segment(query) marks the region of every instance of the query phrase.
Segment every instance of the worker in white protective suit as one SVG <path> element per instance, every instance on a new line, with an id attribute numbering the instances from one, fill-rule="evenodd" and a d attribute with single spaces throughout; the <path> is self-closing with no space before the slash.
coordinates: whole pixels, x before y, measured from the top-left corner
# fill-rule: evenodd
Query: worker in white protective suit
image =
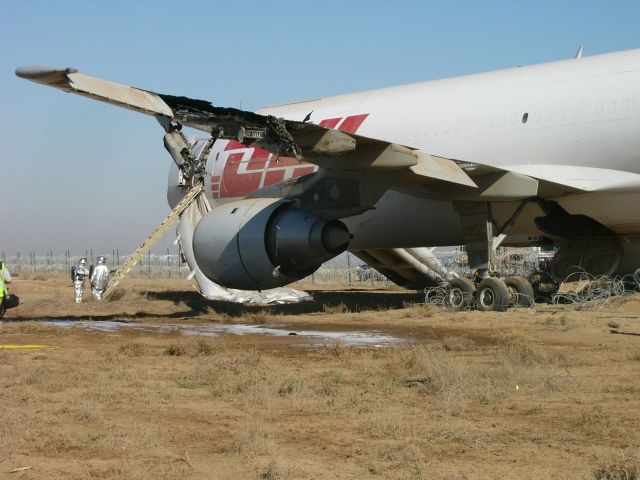
<path id="1" fill-rule="evenodd" d="M 71 276 L 73 281 L 75 294 L 75 303 L 81 303 L 83 299 L 83 292 L 84 288 L 85 278 L 89 276 L 89 271 L 86 266 L 86 258 L 81 258 L 78 265 L 72 267 L 71 272 Z"/>
<path id="2" fill-rule="evenodd" d="M 97 260 L 98 264 L 92 271 L 90 280 L 92 288 L 92 292 L 93 296 L 96 300 L 101 300 L 103 294 L 106 288 L 108 282 L 109 274 L 109 270 L 105 263 L 107 262 L 104 256 L 99 256 Z"/>

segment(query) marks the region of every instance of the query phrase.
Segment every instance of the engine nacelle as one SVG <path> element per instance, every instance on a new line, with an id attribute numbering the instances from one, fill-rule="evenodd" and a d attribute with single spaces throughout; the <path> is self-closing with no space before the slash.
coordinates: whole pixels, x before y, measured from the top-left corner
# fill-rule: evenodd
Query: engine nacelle
<path id="1" fill-rule="evenodd" d="M 345 225 L 337 220 L 327 220 L 294 207 L 291 202 L 281 199 L 244 199 L 216 207 L 200 220 L 195 230 L 193 241 L 194 256 L 201 271 L 212 281 L 225 287 L 246 290 L 259 290 L 273 288 L 285 285 L 310 275 L 324 262 L 343 252 L 347 248 L 351 235 Z"/>

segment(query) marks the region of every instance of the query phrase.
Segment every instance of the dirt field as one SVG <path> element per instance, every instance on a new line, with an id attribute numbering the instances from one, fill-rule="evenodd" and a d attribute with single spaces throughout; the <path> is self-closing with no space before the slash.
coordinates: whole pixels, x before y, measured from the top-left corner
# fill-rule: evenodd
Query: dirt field
<path id="1" fill-rule="evenodd" d="M 640 296 L 627 297 L 597 309 L 581 311 L 543 305 L 501 314 L 486 312 L 448 312 L 419 304 L 420 296 L 403 290 L 314 290 L 314 303 L 266 308 L 247 308 L 206 302 L 183 280 L 127 279 L 117 301 L 72 304 L 73 291 L 67 280 L 17 277 L 10 287 L 24 302 L 0 323 L 0 345 L 46 345 L 47 349 L 0 349 L 0 478 L 33 479 L 314 479 L 337 478 L 460 479 L 636 479 L 640 472 Z M 307 347 L 300 335 L 252 335 L 186 336 L 176 332 L 151 332 L 129 329 L 102 332 L 43 323 L 41 319 L 129 320 L 149 324 L 284 324 L 288 330 L 375 331 L 399 338 L 392 347 L 348 346 L 338 339 L 319 347 Z"/>

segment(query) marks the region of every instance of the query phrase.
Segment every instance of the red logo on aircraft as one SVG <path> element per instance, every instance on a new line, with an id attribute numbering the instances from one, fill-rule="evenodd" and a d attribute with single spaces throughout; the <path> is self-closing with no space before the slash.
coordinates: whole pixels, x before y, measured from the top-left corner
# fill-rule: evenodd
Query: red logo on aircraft
<path id="1" fill-rule="evenodd" d="M 301 162 L 294 158 L 278 156 L 258 147 L 248 147 L 236 141 L 229 141 L 221 155 L 220 159 L 224 164 L 222 176 L 211 176 L 211 183 L 213 198 L 226 198 L 243 197 L 256 190 L 287 180 L 300 177 L 317 171 L 317 166 Z M 369 114 L 324 119 L 318 125 L 354 134 L 360 127 Z"/>

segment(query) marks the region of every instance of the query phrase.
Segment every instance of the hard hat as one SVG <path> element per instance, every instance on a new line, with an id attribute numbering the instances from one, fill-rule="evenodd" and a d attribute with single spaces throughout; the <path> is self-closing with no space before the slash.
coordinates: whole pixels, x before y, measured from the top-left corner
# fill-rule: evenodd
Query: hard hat
<path id="1" fill-rule="evenodd" d="M 106 259 L 104 256 L 100 256 L 97 258 L 97 262 L 99 263 L 103 263 L 107 260 Z"/>
<path id="2" fill-rule="evenodd" d="M 85 258 L 81 258 L 79 262 L 81 264 L 86 264 L 86 260 Z"/>

